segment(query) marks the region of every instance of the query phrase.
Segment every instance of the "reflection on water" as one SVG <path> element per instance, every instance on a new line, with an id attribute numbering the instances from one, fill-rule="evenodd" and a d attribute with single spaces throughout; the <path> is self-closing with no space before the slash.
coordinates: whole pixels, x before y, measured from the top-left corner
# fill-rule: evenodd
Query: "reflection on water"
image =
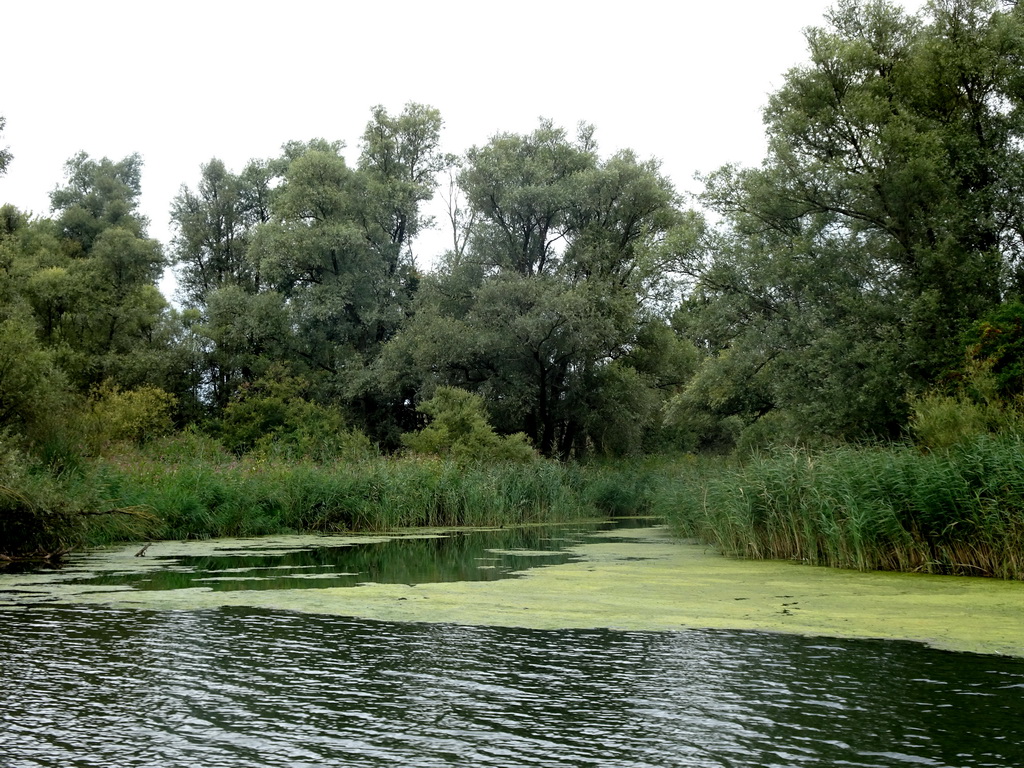
<path id="1" fill-rule="evenodd" d="M 138 589 L 173 589 L 203 586 L 214 590 L 315 588 L 354 586 L 365 582 L 388 583 L 418 583 L 448 581 L 487 580 L 506 577 L 533 565 L 565 563 L 570 559 L 562 543 L 533 531 L 532 536 L 521 530 L 511 530 L 499 535 L 462 534 L 432 538 L 398 538 L 391 541 L 315 548 L 296 552 L 222 556 L 176 557 L 167 569 L 140 573 L 105 574 L 89 578 L 88 583 L 100 585 L 128 585 Z M 529 548 L 537 553 L 527 556 L 509 552 L 493 553 L 487 546 L 498 546 L 504 549 Z M 494 537 L 503 543 L 493 545 Z"/>
<path id="2" fill-rule="evenodd" d="M 6 768 L 201 766 L 208 768 L 348 766 L 774 766 L 986 766 L 1017 767 L 1024 764 L 1024 661 L 946 653 L 907 643 L 827 640 L 751 633 L 700 632 L 652 633 L 599 630 L 552 631 L 390 623 L 246 609 L 176 612 L 34 607 L 0 613 L 0 764 Z"/>
<path id="3" fill-rule="evenodd" d="M 400 537 L 384 542 L 336 544 L 295 551 L 292 547 L 280 553 L 264 551 L 252 554 L 234 552 L 218 555 L 162 557 L 149 555 L 137 571 L 69 574 L 68 583 L 101 586 L 126 586 L 144 591 L 204 587 L 217 591 L 341 587 L 369 582 L 413 584 L 458 581 L 485 581 L 514 577 L 530 567 L 565 563 L 577 559 L 565 550 L 596 531 L 655 524 L 653 519 L 634 518 L 595 523 L 456 532 L 425 538 L 421 536 Z M 76 562 L 76 572 L 88 568 L 88 556 Z M 153 570 L 155 562 L 163 567 Z"/>

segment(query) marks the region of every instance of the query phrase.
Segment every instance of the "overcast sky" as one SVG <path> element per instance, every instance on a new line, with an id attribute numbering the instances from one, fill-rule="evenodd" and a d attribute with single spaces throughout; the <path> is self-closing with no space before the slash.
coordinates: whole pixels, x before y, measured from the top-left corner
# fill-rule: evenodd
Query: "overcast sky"
<path id="1" fill-rule="evenodd" d="M 603 156 L 628 146 L 643 158 L 657 157 L 680 191 L 698 190 L 694 176 L 730 162 L 757 164 L 765 152 L 760 110 L 787 70 L 807 59 L 802 29 L 821 24 L 830 2 L 818 0 L 703 2 L 637 0 L 600 4 L 553 0 L 494 3 L 439 0 L 432 2 L 234 2 L 214 0 L 150 4 L 101 0 L 89 2 L 5 2 L 0 63 L 0 112 L 8 121 L 0 142 L 15 154 L 6 176 L 0 178 L 0 200 L 41 215 L 49 214 L 49 192 L 63 180 L 63 162 L 79 151 L 116 160 L 137 151 L 144 157 L 142 211 L 151 220 L 150 234 L 166 244 L 170 237 L 168 209 L 182 183 L 195 187 L 201 164 L 216 156 L 237 171 L 251 158 L 275 157 L 284 142 L 319 137 L 344 140 L 350 162 L 358 153 L 358 141 L 375 103 L 397 114 L 409 100 L 436 106 L 444 117 L 444 149 L 459 153 L 499 132 L 528 132 L 543 115 L 572 130 L 581 119 L 594 124 Z M 448 238 L 436 235 L 415 245 L 417 259 L 425 267 Z"/>

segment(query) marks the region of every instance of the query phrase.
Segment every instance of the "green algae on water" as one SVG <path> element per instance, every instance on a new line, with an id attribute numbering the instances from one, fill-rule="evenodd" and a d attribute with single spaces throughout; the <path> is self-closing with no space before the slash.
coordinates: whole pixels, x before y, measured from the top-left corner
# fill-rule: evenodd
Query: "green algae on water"
<path id="1" fill-rule="evenodd" d="M 1024 583 L 975 578 L 840 570 L 787 562 L 738 560 L 721 556 L 705 546 L 672 540 L 662 527 L 598 533 L 570 546 L 571 561 L 545 565 L 545 559 L 511 579 L 422 583 L 379 583 L 367 578 L 357 586 L 292 589 L 234 589 L 220 592 L 201 582 L 187 588 L 149 591 L 75 583 L 63 572 L 26 575 L 0 575 L 0 607 L 14 608 L 31 603 L 94 604 L 151 609 L 183 610 L 235 606 L 302 611 L 380 620 L 542 628 L 603 628 L 658 631 L 703 628 L 766 631 L 853 638 L 885 638 L 917 641 L 942 649 L 1024 656 Z M 272 551 L 281 548 L 323 545 L 324 537 L 284 537 L 274 540 L 227 540 L 177 543 L 173 551 Z M 89 556 L 74 567 L 94 572 L 114 572 L 162 567 L 156 562 L 139 563 L 130 547 Z M 478 567 L 485 569 L 494 564 L 480 560 Z M 383 543 L 390 537 L 375 536 L 372 541 Z M 551 555 L 545 550 L 525 554 Z M 352 537 L 364 544 L 368 537 Z"/>

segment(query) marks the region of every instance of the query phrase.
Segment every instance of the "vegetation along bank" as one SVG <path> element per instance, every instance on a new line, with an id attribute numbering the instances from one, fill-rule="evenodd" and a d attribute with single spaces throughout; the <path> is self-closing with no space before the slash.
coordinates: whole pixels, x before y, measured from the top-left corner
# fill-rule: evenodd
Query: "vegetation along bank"
<path id="1" fill-rule="evenodd" d="M 787 72 L 763 112 L 769 148 L 758 168 L 727 166 L 703 175 L 700 195 L 686 198 L 652 161 L 627 150 L 603 154 L 592 125 L 569 131 L 544 119 L 528 134 L 500 133 L 456 156 L 442 149 L 442 115 L 433 107 L 409 102 L 398 114 L 374 107 L 351 165 L 338 141 L 320 138 L 285 143 L 279 154 L 232 170 L 214 156 L 173 201 L 171 243 L 151 239 L 139 211 L 143 158 L 71 157 L 45 217 L 0 206 L 0 550 L 7 556 L 54 552 L 103 540 L 439 524 L 511 523 L 651 509 L 730 553 L 866 568 L 894 568 L 1021 578 L 1020 445 L 1024 366 L 1024 7 L 987 0 L 935 1 L 913 15 L 894 2 L 841 0 L 807 36 L 807 60 Z M 441 178 L 451 178 L 446 219 L 452 244 L 423 270 L 411 252 Z M 181 289 L 175 305 L 161 295 L 156 282 L 173 265 Z M 0 175 L 18 156 L 14 147 L 0 150 Z"/>

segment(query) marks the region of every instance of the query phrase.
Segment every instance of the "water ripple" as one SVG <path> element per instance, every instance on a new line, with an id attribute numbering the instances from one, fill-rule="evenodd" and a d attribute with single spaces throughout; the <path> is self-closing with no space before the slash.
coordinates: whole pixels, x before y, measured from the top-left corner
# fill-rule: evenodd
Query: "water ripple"
<path id="1" fill-rule="evenodd" d="M 207 768 L 349 766 L 504 766 L 642 768 L 646 766 L 763 767 L 1018 766 L 1024 763 L 1024 663 L 1017 660 L 940 652 L 905 643 L 826 641 L 751 633 L 700 632 L 654 633 L 594 630 L 556 631 L 386 623 L 245 609 L 163 613 L 109 609 L 37 607 L 0 615 L 0 766 L 7 768 L 202 766 Z"/>

